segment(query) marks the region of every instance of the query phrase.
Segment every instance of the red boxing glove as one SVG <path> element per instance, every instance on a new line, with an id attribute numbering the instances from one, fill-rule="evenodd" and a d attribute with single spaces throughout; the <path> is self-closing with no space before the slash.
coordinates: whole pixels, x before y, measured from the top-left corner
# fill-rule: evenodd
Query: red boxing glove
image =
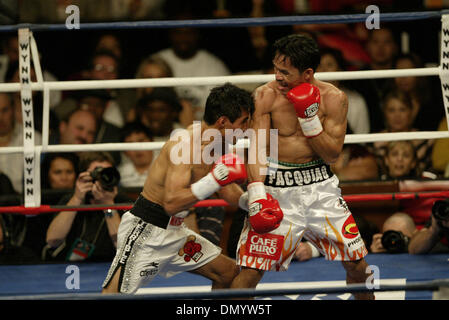
<path id="1" fill-rule="evenodd" d="M 305 136 L 311 138 L 319 135 L 323 130 L 322 125 L 317 115 L 320 103 L 320 93 L 317 87 L 308 83 L 303 83 L 292 89 L 287 94 L 287 98 L 294 106 L 300 125 Z"/>
<path id="2" fill-rule="evenodd" d="M 261 234 L 269 232 L 274 230 L 278 228 L 283 218 L 283 213 L 281 209 L 277 200 L 267 193 L 267 199 L 260 199 L 250 204 L 249 209 L 249 220 L 251 225 L 255 232 Z"/>
<path id="3" fill-rule="evenodd" d="M 244 182 L 247 178 L 247 174 L 245 166 L 243 162 L 237 155 L 233 153 L 229 153 L 222 156 L 215 164 L 212 169 L 212 173 L 214 177 L 220 186 L 224 186 L 234 182 L 240 184 Z"/>
<path id="4" fill-rule="evenodd" d="M 214 165 L 210 173 L 201 179 L 191 185 L 191 190 L 195 197 L 200 200 L 203 200 L 207 198 L 224 186 L 234 182 L 238 184 L 243 183 L 247 178 L 247 174 L 244 162 L 236 154 L 230 153 L 229 154 L 223 155 Z"/>
<path id="5" fill-rule="evenodd" d="M 279 205 L 278 201 L 269 194 L 265 192 L 265 187 L 263 182 L 253 182 L 248 185 L 249 217 L 249 221 L 254 231 L 261 234 L 266 233 L 278 228 L 283 218 L 283 213 Z"/>

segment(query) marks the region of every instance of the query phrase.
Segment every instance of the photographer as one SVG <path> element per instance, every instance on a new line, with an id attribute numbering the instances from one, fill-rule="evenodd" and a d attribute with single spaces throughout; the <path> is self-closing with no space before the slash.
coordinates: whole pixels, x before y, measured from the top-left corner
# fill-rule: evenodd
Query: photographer
<path id="1" fill-rule="evenodd" d="M 422 229 L 411 238 L 409 246 L 409 252 L 412 254 L 425 254 L 430 252 L 435 253 L 439 252 L 441 247 L 441 240 L 445 241 L 447 247 L 447 242 L 449 239 L 449 198 L 444 200 L 437 200 L 432 207 L 432 215 L 426 227 Z M 444 248 L 446 252 L 448 251 L 447 248 Z"/>
<path id="2" fill-rule="evenodd" d="M 408 252 L 410 239 L 415 234 L 418 232 L 413 220 L 407 213 L 397 212 L 389 217 L 384 223 L 382 229 L 382 233 L 373 234 L 370 250 L 373 253 L 404 253 Z"/>
<path id="3" fill-rule="evenodd" d="M 115 210 L 108 209 L 93 211 L 63 211 L 57 214 L 48 227 L 46 239 L 47 244 L 42 253 L 42 258 L 46 260 L 67 261 L 109 261 L 113 259 L 115 254 L 118 228 L 122 214 Z M 61 199 L 59 205 L 76 206 L 90 204 L 107 206 L 116 203 L 128 203 L 133 201 L 126 197 L 118 194 L 118 187 L 120 176 L 114 165 L 114 160 L 108 152 L 90 152 L 81 154 L 79 164 L 80 173 L 77 179 L 74 192 Z"/>

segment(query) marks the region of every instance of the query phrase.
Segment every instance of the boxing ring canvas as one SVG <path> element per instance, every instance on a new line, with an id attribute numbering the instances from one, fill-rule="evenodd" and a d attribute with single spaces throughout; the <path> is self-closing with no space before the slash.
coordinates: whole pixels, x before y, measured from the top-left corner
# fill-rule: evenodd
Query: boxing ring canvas
<path id="1" fill-rule="evenodd" d="M 72 272 L 66 272 L 68 264 L 12 265 L 0 265 L 0 298 L 8 296 L 87 293 L 99 293 L 103 282 L 106 276 L 110 263 L 79 263 L 74 265 L 79 268 L 79 288 L 67 289 L 66 284 Z M 404 285 L 410 282 L 421 281 L 428 281 L 449 278 L 449 254 L 418 255 L 400 254 L 369 254 L 366 258 L 367 263 L 378 268 L 381 285 L 385 284 Z M 293 261 L 288 271 L 284 272 L 267 272 L 256 289 L 322 288 L 345 285 L 345 272 L 340 262 L 330 262 L 321 257 L 304 262 Z M 149 285 L 138 290 L 137 294 L 158 293 L 193 292 L 206 292 L 211 290 L 211 284 L 210 280 L 191 273 L 182 273 L 168 279 L 157 276 Z M 400 291 L 376 292 L 376 300 L 432 300 L 432 291 L 428 291 Z M 353 296 L 349 293 L 336 294 L 288 295 L 261 297 L 255 299 L 276 300 L 353 300 Z"/>

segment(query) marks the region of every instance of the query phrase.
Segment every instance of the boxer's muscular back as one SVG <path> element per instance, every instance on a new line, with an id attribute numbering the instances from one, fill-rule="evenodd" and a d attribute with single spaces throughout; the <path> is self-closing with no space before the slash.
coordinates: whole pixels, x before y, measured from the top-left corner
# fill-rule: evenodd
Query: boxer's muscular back
<path id="1" fill-rule="evenodd" d="M 263 94 L 256 94 L 256 109 L 257 107 L 257 99 L 263 99 L 263 95 L 267 101 L 271 100 L 272 102 L 269 108 L 271 119 L 271 129 L 278 129 L 278 160 L 293 163 L 304 163 L 320 158 L 311 147 L 306 138 L 303 134 L 296 115 L 294 108 L 284 95 L 276 89 L 276 82 L 273 81 L 259 88 Z M 340 90 L 331 84 L 316 80 L 313 84 L 319 88 L 321 96 L 321 104 L 318 112 L 318 116 L 324 128 L 328 112 L 327 111 L 328 105 L 334 104 L 338 107 L 342 103 L 338 101 L 341 94 Z M 342 110 L 342 112 L 347 112 L 347 110 Z"/>

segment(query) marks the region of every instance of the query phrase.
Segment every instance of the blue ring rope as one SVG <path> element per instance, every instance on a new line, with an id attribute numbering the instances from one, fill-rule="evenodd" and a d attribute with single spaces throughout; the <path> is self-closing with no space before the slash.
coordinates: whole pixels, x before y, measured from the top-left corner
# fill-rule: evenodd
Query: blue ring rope
<path id="1" fill-rule="evenodd" d="M 71 29 L 71 31 L 76 30 L 90 30 L 139 29 L 189 27 L 201 28 L 232 27 L 265 26 L 277 26 L 297 24 L 319 24 L 350 23 L 365 22 L 367 18 L 372 14 L 364 13 L 362 14 L 322 15 L 294 16 L 269 17 L 257 18 L 238 18 L 216 19 L 182 20 L 161 20 L 153 21 L 119 22 L 87 23 L 80 23 L 80 29 Z M 449 10 L 442 10 L 440 11 L 410 12 L 404 13 L 380 13 L 380 22 L 403 21 L 419 20 L 440 18 L 444 14 L 449 14 Z M 23 23 L 21 24 L 0 26 L 0 32 L 11 32 L 16 31 L 20 28 L 28 28 L 33 31 L 59 31 L 68 30 L 65 24 L 35 24 Z"/>
<path id="2" fill-rule="evenodd" d="M 106 295 L 99 293 L 84 293 L 74 294 L 70 293 L 54 294 L 22 295 L 0 295 L 0 300 L 93 300 L 150 300 L 211 299 L 247 298 L 252 297 L 261 297 L 297 294 L 305 295 L 316 294 L 356 293 L 361 292 L 377 292 L 400 291 L 435 291 L 449 287 L 449 279 L 436 279 L 438 280 L 411 282 L 404 285 L 382 285 L 378 288 L 368 289 L 365 284 L 349 284 L 344 286 L 323 288 L 259 289 L 221 289 L 204 292 L 157 293 L 133 295 L 125 294 L 110 294 Z"/>

